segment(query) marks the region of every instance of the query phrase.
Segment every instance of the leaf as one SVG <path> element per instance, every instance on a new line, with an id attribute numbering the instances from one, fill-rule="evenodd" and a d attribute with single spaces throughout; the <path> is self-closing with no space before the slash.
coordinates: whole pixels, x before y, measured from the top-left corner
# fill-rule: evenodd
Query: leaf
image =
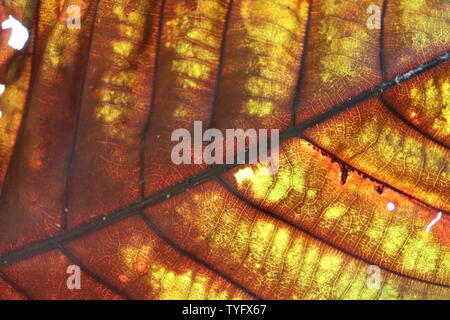
<path id="1" fill-rule="evenodd" d="M 88 1 L 83 7 L 81 29 L 68 29 L 66 9 L 79 1 L 26 1 L 0 0 L 0 18 L 11 14 L 30 30 L 31 40 L 21 52 L 7 46 L 8 33 L 0 32 L 0 82 L 7 86 L 0 100 L 0 299 L 449 299 L 450 295 L 449 191 L 450 187 L 448 102 L 449 39 L 447 0 L 356 1 L 233 0 Z M 192 132 L 194 120 L 201 120 L 205 128 L 281 129 L 280 166 L 275 175 L 264 175 L 265 165 L 174 165 L 170 159 L 172 131 L 183 127 Z M 67 289 L 68 265 L 81 267 L 81 290 Z M 368 28 L 368 5 L 382 8 L 381 29 Z M 367 285 L 372 264 L 380 268 L 380 287 L 373 289 Z"/>

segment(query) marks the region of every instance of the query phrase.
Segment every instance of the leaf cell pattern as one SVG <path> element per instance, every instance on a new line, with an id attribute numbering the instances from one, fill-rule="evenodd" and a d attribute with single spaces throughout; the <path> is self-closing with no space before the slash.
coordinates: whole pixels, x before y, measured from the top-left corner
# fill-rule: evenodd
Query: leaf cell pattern
<path id="1" fill-rule="evenodd" d="M 23 51 L 7 46 L 11 30 L 0 30 L 0 82 L 7 86 L 0 99 L 0 299 L 450 299 L 450 170 L 449 166 L 450 112 L 449 51 L 450 47 L 449 4 L 446 0 L 107 0 L 0 0 L 0 20 L 12 15 L 28 28 L 31 37 Z M 265 164 L 240 165 L 172 164 L 170 135 L 177 128 L 186 128 L 192 133 L 194 120 L 213 128 L 280 129 L 280 167 L 275 175 L 265 175 Z M 83 273 L 81 290 L 67 290 L 67 266 L 78 265 Z M 67 7 L 81 5 L 81 29 L 67 28 Z M 380 288 L 373 290 L 366 285 L 370 265 L 379 266 L 381 274 Z M 368 6 L 380 7 L 380 28 L 368 28 Z M 426 230 L 440 211 L 441 219 Z"/>

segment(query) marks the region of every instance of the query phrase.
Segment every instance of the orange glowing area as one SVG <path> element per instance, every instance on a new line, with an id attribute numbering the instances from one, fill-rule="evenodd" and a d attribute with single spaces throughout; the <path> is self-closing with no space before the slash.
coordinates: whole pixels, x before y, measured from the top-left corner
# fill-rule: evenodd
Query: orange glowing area
<path id="1" fill-rule="evenodd" d="M 449 0 L 99 0 L 0 0 L 0 299 L 143 300 L 255 300 L 450 299 L 450 27 Z M 379 286 L 372 287 L 372 275 L 380 276 Z"/>
<path id="2" fill-rule="evenodd" d="M 129 279 L 127 275 L 123 274 L 120 274 L 118 277 L 120 282 L 124 283 L 128 282 Z"/>
<path id="3" fill-rule="evenodd" d="M 144 261 L 138 261 L 135 266 L 137 272 L 142 273 L 146 272 L 148 268 L 148 263 Z"/>

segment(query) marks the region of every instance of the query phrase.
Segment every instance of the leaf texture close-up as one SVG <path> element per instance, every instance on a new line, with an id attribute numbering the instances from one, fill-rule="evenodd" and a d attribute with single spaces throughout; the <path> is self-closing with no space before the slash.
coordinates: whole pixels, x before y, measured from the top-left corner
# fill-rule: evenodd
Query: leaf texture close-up
<path id="1" fill-rule="evenodd" d="M 10 17 L 26 27 L 29 37 L 21 50 L 11 45 L 15 30 L 4 23 L 0 36 L 0 299 L 294 299 L 450 299 L 450 2 L 441 0 L 0 0 L 0 25 Z M 195 124 L 201 121 L 204 131 L 209 128 L 225 133 L 227 129 L 279 131 L 278 169 L 270 172 L 266 161 L 240 163 L 238 151 L 226 164 L 198 161 L 173 163 L 174 131 L 185 128 L 196 140 Z M 75 290 L 68 288 L 68 269 L 75 266 L 81 271 L 81 286 Z M 263 141 L 246 144 L 245 157 Z"/>

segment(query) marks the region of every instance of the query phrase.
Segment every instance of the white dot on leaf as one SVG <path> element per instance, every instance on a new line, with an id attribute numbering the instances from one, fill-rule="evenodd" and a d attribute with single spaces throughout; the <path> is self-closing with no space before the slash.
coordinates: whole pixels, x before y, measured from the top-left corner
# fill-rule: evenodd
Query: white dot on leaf
<path id="1" fill-rule="evenodd" d="M 389 211 L 393 211 L 395 208 L 395 204 L 391 202 L 390 201 L 387 205 L 387 210 Z"/>
<path id="2" fill-rule="evenodd" d="M 27 28 L 23 26 L 20 22 L 11 16 L 8 16 L 10 17 L 6 20 L 2 22 L 2 28 L 3 30 L 10 29 L 12 30 L 10 40 L 9 38 L 8 44 L 13 48 L 17 50 L 21 50 L 25 45 L 28 40 L 29 36 L 29 33 Z"/>

